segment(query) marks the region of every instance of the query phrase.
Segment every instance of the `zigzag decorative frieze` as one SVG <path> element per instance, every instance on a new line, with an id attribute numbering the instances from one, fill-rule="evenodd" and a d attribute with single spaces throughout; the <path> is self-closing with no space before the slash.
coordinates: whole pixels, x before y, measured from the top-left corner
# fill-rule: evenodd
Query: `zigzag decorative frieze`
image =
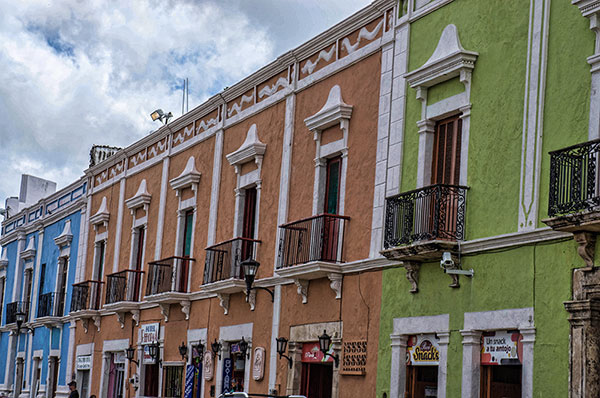
<path id="1" fill-rule="evenodd" d="M 146 155 L 147 155 L 146 151 L 142 151 L 137 154 L 137 155 L 130 158 L 130 162 L 135 166 L 139 165 L 137 164 L 140 163 L 140 164 L 143 163 L 146 159 Z"/>
<path id="2" fill-rule="evenodd" d="M 218 121 L 217 117 L 214 118 L 206 120 L 208 121 L 203 120 L 199 123 L 196 129 L 196 134 L 198 134 L 202 131 L 206 131 L 207 130 L 211 127 L 216 125 Z"/>
<path id="3" fill-rule="evenodd" d="M 109 169 L 105 170 L 98 175 L 96 177 L 96 185 L 99 185 L 103 183 L 108 177 L 108 170 Z"/>
<path id="4" fill-rule="evenodd" d="M 278 91 L 280 88 L 285 87 L 288 85 L 288 81 L 286 77 L 281 77 L 271 86 L 267 85 L 260 90 L 258 95 L 261 99 L 265 96 L 269 97 Z"/>
<path id="5" fill-rule="evenodd" d="M 360 44 L 362 39 L 370 41 L 374 40 L 379 32 L 383 25 L 383 18 L 376 26 L 372 31 L 368 31 L 367 27 L 363 27 L 360 31 L 357 40 L 353 45 L 348 38 L 343 38 L 342 45 L 346 50 L 348 54 L 351 54 L 357 50 Z"/>
<path id="6" fill-rule="evenodd" d="M 312 74 L 320 60 L 323 60 L 328 63 L 335 52 L 336 48 L 335 42 L 329 51 L 321 50 L 317 58 L 314 62 L 308 60 L 301 69 L 302 73 L 307 74 Z"/>
<path id="7" fill-rule="evenodd" d="M 185 141 L 187 137 L 193 136 L 194 133 L 194 129 L 193 124 L 192 126 L 186 127 L 183 132 L 178 133 L 174 139 L 173 138 L 173 143 L 175 144 L 179 144 L 184 142 Z"/>
<path id="8" fill-rule="evenodd" d="M 121 174 L 123 170 L 124 163 L 122 162 L 117 164 L 112 168 L 111 167 L 109 174 L 111 179 L 117 175 Z"/>
<path id="9" fill-rule="evenodd" d="M 242 108 L 244 103 L 248 103 L 254 100 L 254 94 L 253 92 L 250 96 L 242 95 L 242 97 L 239 103 L 234 103 L 231 108 L 228 109 L 227 117 L 231 117 L 232 116 L 234 112 L 239 114 Z"/>

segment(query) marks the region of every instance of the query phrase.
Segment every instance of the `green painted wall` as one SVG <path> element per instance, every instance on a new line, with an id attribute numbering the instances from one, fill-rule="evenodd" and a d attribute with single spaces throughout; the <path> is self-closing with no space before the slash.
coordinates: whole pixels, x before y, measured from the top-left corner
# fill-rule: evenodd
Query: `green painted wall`
<path id="1" fill-rule="evenodd" d="M 458 77 L 457 77 L 436 85 L 430 88 L 427 95 L 428 100 L 428 104 L 433 104 L 457 94 L 459 94 L 465 91 L 465 87 L 460 81 Z"/>
<path id="2" fill-rule="evenodd" d="M 422 265 L 419 277 L 419 292 L 415 294 L 408 293 L 410 286 L 403 268 L 384 270 L 380 330 L 380 345 L 378 359 L 377 397 L 381 397 L 384 391 L 389 394 L 391 357 L 390 338 L 394 318 L 445 314 L 449 314 L 451 332 L 448 359 L 447 397 L 461 397 L 462 359 L 462 337 L 459 332 L 463 327 L 464 313 L 504 309 L 534 307 L 536 338 L 534 353 L 534 391 L 536 397 L 558 397 L 567 396 L 568 384 L 569 342 L 569 325 L 563 303 L 571 298 L 571 271 L 574 266 L 581 266 L 581 259 L 577 256 L 573 240 L 548 244 L 541 244 L 463 257 L 462 262 L 463 269 L 474 269 L 474 278 L 460 277 L 461 288 L 455 289 L 449 288 L 450 277 L 444 274 L 437 262 Z"/>

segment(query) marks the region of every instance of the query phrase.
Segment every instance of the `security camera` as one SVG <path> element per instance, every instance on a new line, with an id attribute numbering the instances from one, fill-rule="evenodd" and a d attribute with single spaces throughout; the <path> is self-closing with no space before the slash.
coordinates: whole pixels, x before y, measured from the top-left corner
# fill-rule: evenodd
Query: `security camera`
<path id="1" fill-rule="evenodd" d="M 453 260 L 450 252 L 444 252 L 442 256 L 442 260 L 440 262 L 441 267 L 445 270 L 455 268 L 455 264 Z"/>

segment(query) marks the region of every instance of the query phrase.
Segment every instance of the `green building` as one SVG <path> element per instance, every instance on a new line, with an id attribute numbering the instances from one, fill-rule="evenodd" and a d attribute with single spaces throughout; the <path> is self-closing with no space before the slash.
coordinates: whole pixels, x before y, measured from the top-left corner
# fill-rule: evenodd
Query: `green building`
<path id="1" fill-rule="evenodd" d="M 387 174 L 383 256 L 400 261 L 398 267 L 384 270 L 376 397 L 600 397 L 600 303 L 600 279 L 594 268 L 595 235 L 598 231 L 600 196 L 600 131 L 600 40 L 593 35 L 599 31 L 600 2 L 588 0 L 430 0 L 401 0 L 394 44 L 389 144 Z"/>

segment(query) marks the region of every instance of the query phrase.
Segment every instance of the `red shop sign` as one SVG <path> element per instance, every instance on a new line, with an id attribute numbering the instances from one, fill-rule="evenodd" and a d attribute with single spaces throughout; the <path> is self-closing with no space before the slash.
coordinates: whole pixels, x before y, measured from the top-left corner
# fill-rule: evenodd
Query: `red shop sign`
<path id="1" fill-rule="evenodd" d="M 320 347 L 318 342 L 314 343 L 303 343 L 302 353 L 302 357 L 301 362 L 312 363 L 333 362 L 333 359 L 329 354 L 325 360 L 324 355 L 320 350 Z M 333 350 L 330 349 L 330 353 L 333 353 Z"/>

